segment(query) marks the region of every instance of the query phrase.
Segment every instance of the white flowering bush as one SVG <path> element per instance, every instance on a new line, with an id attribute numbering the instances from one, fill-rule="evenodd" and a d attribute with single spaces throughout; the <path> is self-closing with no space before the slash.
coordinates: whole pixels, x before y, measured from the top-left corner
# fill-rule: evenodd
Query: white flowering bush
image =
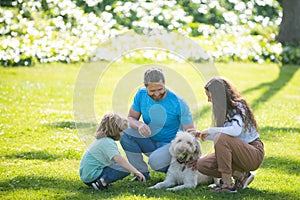
<path id="1" fill-rule="evenodd" d="M 190 37 L 209 53 L 215 61 L 229 61 L 280 62 L 281 45 L 275 41 L 282 14 L 280 6 L 276 0 L 196 0 L 186 1 L 172 0 L 148 1 L 144 0 L 128 1 L 113 0 L 109 1 L 94 0 L 4 0 L 0 4 L 0 64 L 5 66 L 24 65 L 31 65 L 37 62 L 65 62 L 70 63 L 90 60 L 92 52 L 108 40 L 130 30 L 134 30 L 138 35 L 155 29 L 181 33 Z M 150 56 L 148 51 L 145 58 L 158 59 L 167 58 L 171 55 L 161 56 L 161 52 L 153 51 Z M 200 59 L 191 50 L 187 49 L 191 53 L 190 58 L 194 60 Z M 112 50 L 107 55 L 112 55 L 114 48 L 103 49 L 103 52 Z M 108 59 L 112 58 L 104 56 L 100 59 Z"/>
<path id="2" fill-rule="evenodd" d="M 112 19 L 112 14 L 103 12 L 98 17 L 93 13 L 84 13 L 83 10 L 76 6 L 74 2 L 70 0 L 47 0 L 47 8 L 42 8 L 42 1 L 25 1 L 19 0 L 14 4 L 20 7 L 21 13 L 16 9 L 6 9 L 0 8 L 0 20 L 3 24 L 0 28 L 1 41 L 0 48 L 0 61 L 2 65 L 29 65 L 36 61 L 43 62 L 76 62 L 90 59 L 89 56 L 93 50 L 109 37 L 112 37 L 120 32 L 112 27 L 116 25 L 116 21 Z M 39 12 L 44 9 L 44 12 Z"/>

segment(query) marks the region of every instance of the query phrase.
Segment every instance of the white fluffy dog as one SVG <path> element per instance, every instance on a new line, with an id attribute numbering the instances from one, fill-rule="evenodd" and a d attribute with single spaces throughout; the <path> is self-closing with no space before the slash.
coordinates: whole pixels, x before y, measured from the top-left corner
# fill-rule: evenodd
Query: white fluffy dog
<path id="1" fill-rule="evenodd" d="M 172 141 L 169 150 L 172 157 L 171 163 L 169 167 L 166 175 L 166 179 L 162 182 L 160 182 L 153 186 L 148 188 L 152 189 L 167 188 L 167 190 L 174 190 L 172 191 L 180 190 L 184 188 L 195 188 L 199 184 L 210 183 L 214 181 L 211 177 L 204 175 L 197 171 L 194 171 L 186 165 L 186 161 L 195 160 L 201 157 L 202 152 L 201 151 L 201 147 L 200 143 L 192 134 L 185 132 L 180 131 Z M 168 188 L 175 185 L 177 185 L 172 188 Z"/>

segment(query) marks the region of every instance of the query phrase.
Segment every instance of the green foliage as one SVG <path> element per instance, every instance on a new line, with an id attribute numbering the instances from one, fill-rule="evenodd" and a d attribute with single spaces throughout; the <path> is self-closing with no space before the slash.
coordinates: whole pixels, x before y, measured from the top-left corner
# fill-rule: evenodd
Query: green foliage
<path id="1" fill-rule="evenodd" d="M 284 64 L 293 64 L 300 65 L 300 41 L 299 43 L 293 42 L 295 43 L 288 43 L 284 44 L 284 47 L 282 53 L 281 52 L 282 62 Z"/>
<path id="2" fill-rule="evenodd" d="M 0 2 L 0 6 L 3 6 L 12 7 L 12 4 L 14 0 L 1 0 Z"/>
<path id="3" fill-rule="evenodd" d="M 92 54 L 96 48 L 110 39 L 128 30 L 133 30 L 140 34 L 146 31 L 163 29 L 170 32 L 178 32 L 189 36 L 197 41 L 199 36 L 212 45 L 213 52 L 209 52 L 214 60 L 219 61 L 226 60 L 260 62 L 280 62 L 280 52 L 283 48 L 275 40 L 282 13 L 280 3 L 274 0 L 252 0 L 248 1 L 242 0 L 197 0 L 157 1 L 79 0 L 74 1 L 68 0 L 7 0 L 1 1 L 0 14 L 0 64 L 5 66 L 30 65 L 35 63 L 60 62 L 72 63 L 90 60 Z M 236 43 L 246 37 L 250 40 L 251 46 L 240 42 L 241 48 L 233 52 L 227 53 L 223 51 L 229 43 Z M 189 59 L 199 60 L 192 55 Z M 253 46 L 260 46 L 261 51 Z M 208 46 L 202 46 L 206 51 Z M 258 34 L 263 38 L 257 39 Z M 232 46 L 231 50 L 238 49 Z M 192 51 L 188 48 L 185 52 Z M 212 37 L 201 37 L 208 35 Z M 220 44 L 215 47 L 215 43 Z"/>

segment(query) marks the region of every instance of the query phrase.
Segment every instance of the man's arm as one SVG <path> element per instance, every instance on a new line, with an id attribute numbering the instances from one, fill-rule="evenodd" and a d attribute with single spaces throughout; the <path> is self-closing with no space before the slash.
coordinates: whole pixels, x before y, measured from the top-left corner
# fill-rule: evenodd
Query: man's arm
<path id="1" fill-rule="evenodd" d="M 136 111 L 131 108 L 130 108 L 128 116 L 129 122 L 130 127 L 139 131 L 139 133 L 143 136 L 149 136 L 151 134 L 151 130 L 150 130 L 149 126 L 144 123 L 140 121 L 139 121 L 141 114 L 141 113 Z"/>
<path id="2" fill-rule="evenodd" d="M 143 123 L 139 121 L 141 114 L 141 113 L 136 111 L 131 108 L 130 108 L 128 116 L 129 122 L 130 127 L 134 129 L 138 129 L 138 127 Z"/>

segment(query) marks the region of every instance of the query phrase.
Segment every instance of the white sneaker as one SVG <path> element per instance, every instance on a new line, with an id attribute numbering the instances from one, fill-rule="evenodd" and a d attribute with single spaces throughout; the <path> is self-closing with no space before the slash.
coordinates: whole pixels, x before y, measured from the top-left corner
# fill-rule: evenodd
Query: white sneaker
<path id="1" fill-rule="evenodd" d="M 93 188 L 96 190 L 100 190 L 96 184 L 97 183 L 92 183 Z"/>

